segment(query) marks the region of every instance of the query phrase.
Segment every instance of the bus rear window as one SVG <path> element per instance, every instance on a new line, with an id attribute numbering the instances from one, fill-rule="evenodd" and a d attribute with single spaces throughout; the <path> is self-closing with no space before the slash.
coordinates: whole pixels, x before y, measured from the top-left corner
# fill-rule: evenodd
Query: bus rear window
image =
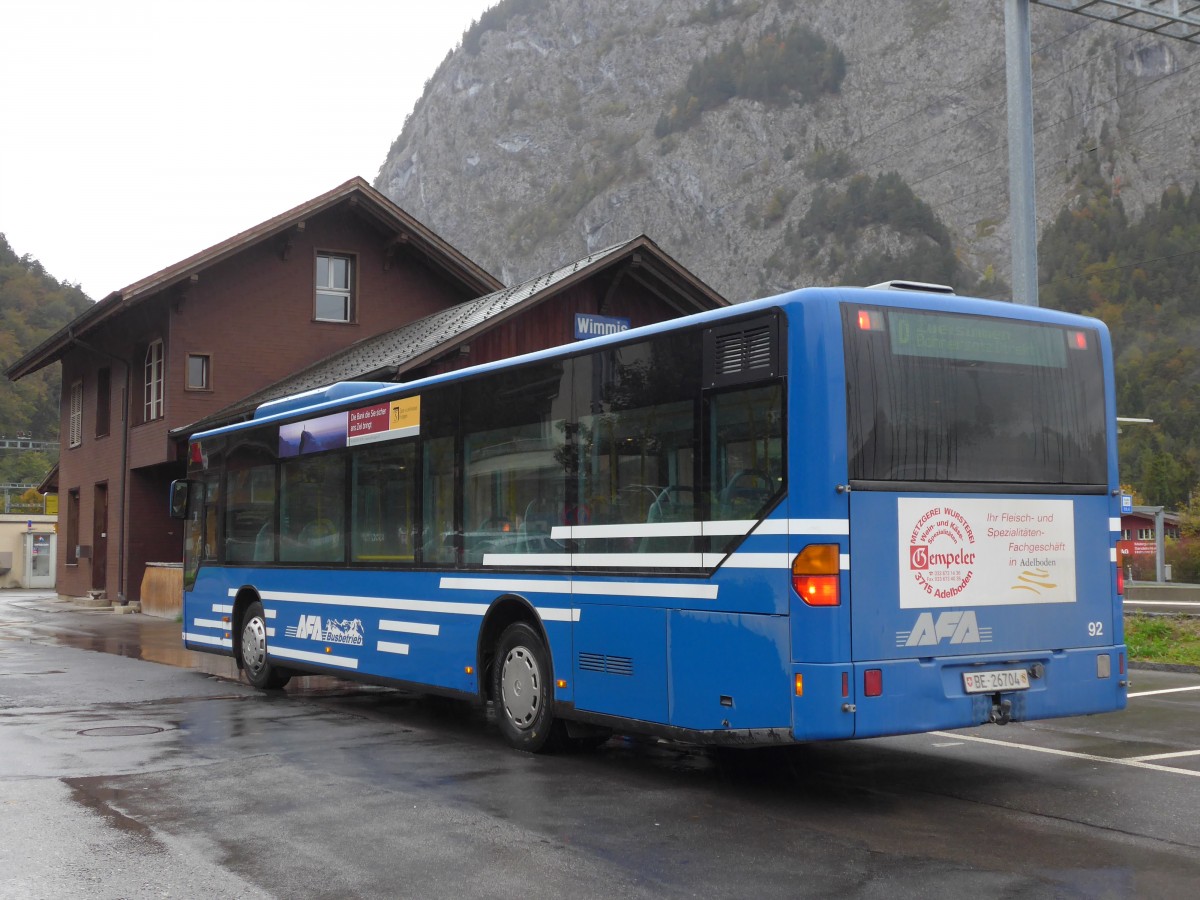
<path id="1" fill-rule="evenodd" d="M 1093 330 L 970 315 L 846 306 L 843 313 L 847 379 L 849 464 L 851 481 L 986 485 L 1103 486 L 1107 483 L 1103 373 L 1098 336 Z"/>

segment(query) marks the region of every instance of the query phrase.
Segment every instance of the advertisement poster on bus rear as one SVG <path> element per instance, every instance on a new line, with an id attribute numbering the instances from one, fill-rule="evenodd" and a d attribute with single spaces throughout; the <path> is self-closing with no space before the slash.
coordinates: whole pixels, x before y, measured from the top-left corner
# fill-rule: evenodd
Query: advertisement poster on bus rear
<path id="1" fill-rule="evenodd" d="M 919 498 L 898 499 L 899 549 L 899 595 L 901 608 L 939 608 L 1076 602 L 1074 506 L 1070 500 Z"/>

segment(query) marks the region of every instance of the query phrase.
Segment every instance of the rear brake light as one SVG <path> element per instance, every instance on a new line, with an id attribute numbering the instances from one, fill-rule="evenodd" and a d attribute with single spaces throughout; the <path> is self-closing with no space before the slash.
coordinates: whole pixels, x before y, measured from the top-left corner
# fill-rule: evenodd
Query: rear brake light
<path id="1" fill-rule="evenodd" d="M 840 605 L 840 567 L 839 546 L 835 544 L 812 544 L 805 547 L 795 558 L 792 565 L 793 587 L 799 597 L 810 606 L 831 607 Z"/>
<path id="2" fill-rule="evenodd" d="M 864 694 L 868 697 L 876 697 L 882 694 L 882 669 L 869 669 L 864 671 Z"/>
<path id="3" fill-rule="evenodd" d="M 1086 350 L 1088 346 L 1088 340 L 1086 332 L 1080 331 L 1073 331 L 1068 334 L 1070 346 L 1075 349 L 1081 349 Z"/>
<path id="4" fill-rule="evenodd" d="M 1123 568 L 1118 562 L 1117 569 L 1117 593 L 1119 596 L 1123 596 L 1124 590 L 1124 573 Z"/>

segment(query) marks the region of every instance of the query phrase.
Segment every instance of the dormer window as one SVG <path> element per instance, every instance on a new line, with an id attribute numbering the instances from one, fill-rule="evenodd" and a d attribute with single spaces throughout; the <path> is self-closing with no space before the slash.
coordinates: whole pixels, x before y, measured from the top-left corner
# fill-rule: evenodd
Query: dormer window
<path id="1" fill-rule="evenodd" d="M 316 321 L 348 323 L 354 321 L 353 274 L 353 261 L 350 257 L 325 254 L 318 254 L 316 258 L 315 297 L 315 317 Z"/>

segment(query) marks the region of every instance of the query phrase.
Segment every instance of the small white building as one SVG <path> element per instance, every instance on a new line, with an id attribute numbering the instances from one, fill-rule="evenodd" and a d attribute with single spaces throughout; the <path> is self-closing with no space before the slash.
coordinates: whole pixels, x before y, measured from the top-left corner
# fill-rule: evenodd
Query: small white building
<path id="1" fill-rule="evenodd" d="M 55 566 L 58 547 L 57 516 L 32 514 L 0 514 L 0 588 L 53 589 L 55 585 Z"/>

